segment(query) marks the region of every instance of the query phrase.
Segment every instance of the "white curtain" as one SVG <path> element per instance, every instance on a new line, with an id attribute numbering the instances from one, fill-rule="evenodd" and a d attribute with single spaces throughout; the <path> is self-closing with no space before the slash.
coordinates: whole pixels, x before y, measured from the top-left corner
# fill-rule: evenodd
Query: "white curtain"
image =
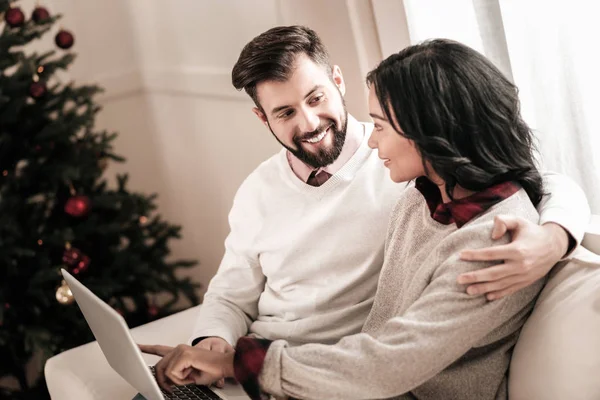
<path id="1" fill-rule="evenodd" d="M 477 49 L 493 61 L 519 88 L 523 116 L 536 133 L 543 168 L 563 173 L 571 177 L 585 190 L 593 213 L 600 214 L 600 45 L 600 26 L 597 2 L 584 0 L 443 0 L 403 0 L 411 44 L 430 38 L 439 37 L 454 39 Z"/>

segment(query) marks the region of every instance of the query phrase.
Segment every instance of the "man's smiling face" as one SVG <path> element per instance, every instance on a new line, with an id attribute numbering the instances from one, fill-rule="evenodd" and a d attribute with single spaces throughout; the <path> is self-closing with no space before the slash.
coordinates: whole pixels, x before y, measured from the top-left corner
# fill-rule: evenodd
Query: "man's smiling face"
<path id="1" fill-rule="evenodd" d="M 344 84 L 340 69 L 335 65 L 330 75 L 324 66 L 314 63 L 307 55 L 302 54 L 296 57 L 292 75 L 285 81 L 265 81 L 257 84 L 256 89 L 258 99 L 262 109 L 255 108 L 254 111 L 269 128 L 277 140 L 294 155 L 307 164 L 315 168 L 323 167 L 334 162 L 341 152 L 345 140 L 348 116 L 343 98 Z"/>

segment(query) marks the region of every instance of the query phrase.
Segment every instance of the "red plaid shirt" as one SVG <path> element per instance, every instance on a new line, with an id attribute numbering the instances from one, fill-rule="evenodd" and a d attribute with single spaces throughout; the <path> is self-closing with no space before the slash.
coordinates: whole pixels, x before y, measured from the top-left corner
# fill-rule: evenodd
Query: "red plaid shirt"
<path id="1" fill-rule="evenodd" d="M 240 383 L 248 395 L 253 400 L 268 400 L 269 396 L 262 391 L 258 382 L 258 377 L 262 368 L 268 349 L 272 341 L 264 339 L 258 339 L 247 337 L 243 337 L 238 340 L 234 357 L 234 371 L 236 380 Z"/>
<path id="2" fill-rule="evenodd" d="M 511 181 L 500 183 L 466 197 L 453 200 L 448 203 L 443 203 L 439 187 L 426 177 L 421 177 L 416 180 L 415 187 L 421 192 L 425 199 L 429 208 L 431 217 L 435 220 L 445 225 L 454 223 L 460 228 L 474 218 L 487 210 L 494 205 L 506 199 L 516 193 L 521 188 L 519 184 Z"/>
<path id="3" fill-rule="evenodd" d="M 427 178 L 421 177 L 416 180 L 416 187 L 423 195 L 427 203 L 432 219 L 446 225 L 453 223 L 459 228 L 487 210 L 494 205 L 504 200 L 520 190 L 520 185 L 514 182 L 506 182 L 500 183 L 466 197 L 443 203 L 439 188 Z M 261 390 L 258 380 L 271 341 L 264 339 L 256 339 L 248 337 L 242 337 L 237 341 L 234 363 L 235 377 L 252 400 L 265 400 L 269 397 Z"/>

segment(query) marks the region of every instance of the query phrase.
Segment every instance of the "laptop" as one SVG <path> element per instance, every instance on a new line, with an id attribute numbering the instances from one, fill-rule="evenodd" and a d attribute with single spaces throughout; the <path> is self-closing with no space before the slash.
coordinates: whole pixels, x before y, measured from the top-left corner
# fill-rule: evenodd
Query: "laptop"
<path id="1" fill-rule="evenodd" d="M 94 294 L 64 269 L 61 269 L 62 274 L 110 366 L 123 378 L 140 393 L 135 399 L 143 398 L 150 400 L 179 399 L 226 400 L 250 400 L 240 385 L 228 382 L 223 389 L 195 385 L 179 386 L 173 387 L 173 394 L 161 390 L 153 375 L 153 367 L 149 367 L 144 361 L 141 352 L 131 336 L 129 329 L 123 317 Z"/>

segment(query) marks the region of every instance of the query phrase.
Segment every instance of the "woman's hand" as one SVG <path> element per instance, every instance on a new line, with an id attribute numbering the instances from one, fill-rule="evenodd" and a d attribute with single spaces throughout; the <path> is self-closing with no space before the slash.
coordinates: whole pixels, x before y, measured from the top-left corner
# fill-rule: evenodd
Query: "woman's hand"
<path id="1" fill-rule="evenodd" d="M 234 376 L 233 362 L 234 358 L 234 352 L 229 352 L 225 353 L 207 350 L 200 348 L 181 344 L 173 348 L 169 346 L 155 345 L 139 345 L 140 350 L 145 353 L 161 356 L 163 358 L 155 365 L 157 382 L 164 389 L 171 392 L 171 384 L 180 385 L 186 385 L 190 384 L 205 385 L 209 384 L 219 379 Z"/>

